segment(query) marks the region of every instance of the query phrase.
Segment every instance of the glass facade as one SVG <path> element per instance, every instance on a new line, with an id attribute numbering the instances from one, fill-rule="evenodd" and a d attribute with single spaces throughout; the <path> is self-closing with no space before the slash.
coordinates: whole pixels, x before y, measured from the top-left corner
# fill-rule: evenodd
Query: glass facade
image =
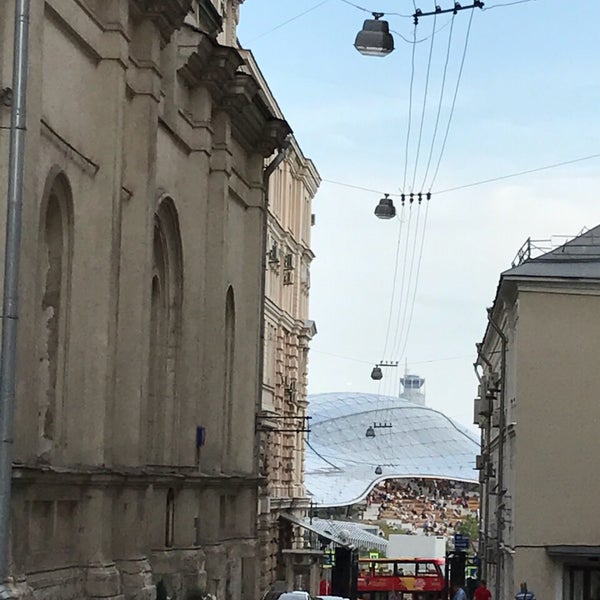
<path id="1" fill-rule="evenodd" d="M 479 450 L 479 441 L 475 434 L 438 411 L 400 398 L 358 393 L 328 393 L 309 396 L 310 432 L 307 439 L 306 456 L 306 486 L 315 504 L 325 506 L 345 506 L 363 500 L 376 483 L 384 479 L 407 477 L 426 477 L 478 482 L 478 473 L 475 469 L 475 457 Z"/>

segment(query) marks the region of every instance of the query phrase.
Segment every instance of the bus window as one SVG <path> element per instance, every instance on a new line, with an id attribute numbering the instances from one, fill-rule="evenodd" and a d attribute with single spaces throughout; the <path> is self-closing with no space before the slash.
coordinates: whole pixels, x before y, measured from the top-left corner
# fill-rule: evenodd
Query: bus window
<path id="1" fill-rule="evenodd" d="M 438 576 L 439 574 L 437 569 L 435 563 L 431 562 L 420 562 L 416 565 L 417 567 L 416 574 L 421 577 L 426 576 Z"/>

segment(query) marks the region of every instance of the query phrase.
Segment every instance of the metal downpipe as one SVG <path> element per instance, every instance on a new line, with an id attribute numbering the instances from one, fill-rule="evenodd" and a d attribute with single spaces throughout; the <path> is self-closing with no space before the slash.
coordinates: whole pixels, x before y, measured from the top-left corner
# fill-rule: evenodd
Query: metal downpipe
<path id="1" fill-rule="evenodd" d="M 497 487 L 496 504 L 496 521 L 497 525 L 496 548 L 496 563 L 495 598 L 500 598 L 501 586 L 501 569 L 503 562 L 501 551 L 503 544 L 503 527 L 504 523 L 503 518 L 504 473 L 504 453 L 505 429 L 506 379 L 506 359 L 508 339 L 498 324 L 493 318 L 491 308 L 488 311 L 488 321 L 499 337 L 501 341 L 501 390 L 500 399 L 498 459 Z"/>
<path id="2" fill-rule="evenodd" d="M 13 75 L 12 85 L 13 97 L 10 132 L 6 233 L 4 264 L 4 282 L 0 368 L 0 599 L 13 598 L 13 592 L 6 582 L 8 576 L 13 437 L 15 393 L 17 325 L 18 319 L 18 291 L 23 189 L 24 155 L 26 124 L 26 107 L 30 6 L 30 0 L 15 0 Z"/>

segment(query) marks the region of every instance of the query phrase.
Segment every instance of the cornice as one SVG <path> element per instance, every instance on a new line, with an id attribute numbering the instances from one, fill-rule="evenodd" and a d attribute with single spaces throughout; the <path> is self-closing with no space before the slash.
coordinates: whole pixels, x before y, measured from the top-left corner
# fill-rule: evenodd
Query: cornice
<path id="1" fill-rule="evenodd" d="M 156 466 L 134 467 L 118 466 L 112 467 L 65 467 L 46 465 L 13 463 L 13 481 L 15 485 L 30 484 L 42 484 L 68 486 L 72 485 L 96 487 L 145 486 L 151 484 L 187 487 L 200 486 L 228 486 L 232 485 L 243 486 L 253 486 L 261 479 L 255 475 L 227 474 L 220 474 L 216 475 L 199 472 L 196 467 L 188 466 Z"/>
<path id="2" fill-rule="evenodd" d="M 179 54 L 181 65 L 178 69 L 178 73 L 189 87 L 193 88 L 202 85 L 206 86 L 213 97 L 219 102 L 222 97 L 226 86 L 233 81 L 237 70 L 243 63 L 243 59 L 237 50 L 231 47 L 221 45 L 213 38 L 201 32 L 185 28 L 179 48 Z"/>
<path id="3" fill-rule="evenodd" d="M 187 26 L 182 32 L 179 48 L 180 65 L 177 72 L 187 85 L 193 88 L 202 84 L 208 89 L 217 108 L 224 111 L 230 116 L 233 136 L 247 151 L 255 152 L 267 157 L 282 146 L 287 136 L 291 134 L 291 129 L 285 120 L 278 118 L 262 97 L 260 83 L 254 75 L 238 69 L 244 64 L 244 59 L 235 48 L 221 45 L 214 39 L 202 32 Z"/>
<path id="4" fill-rule="evenodd" d="M 141 18 L 149 18 L 157 25 L 164 43 L 168 43 L 174 31 L 180 28 L 183 24 L 185 18 L 192 6 L 194 0 L 133 0 L 131 5 Z"/>

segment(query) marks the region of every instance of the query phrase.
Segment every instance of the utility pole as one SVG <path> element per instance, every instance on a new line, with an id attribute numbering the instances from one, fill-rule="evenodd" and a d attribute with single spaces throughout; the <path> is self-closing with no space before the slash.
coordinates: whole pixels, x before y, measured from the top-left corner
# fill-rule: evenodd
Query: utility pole
<path id="1" fill-rule="evenodd" d="M 7 581 L 9 566 L 9 544 L 12 466 L 14 406 L 15 402 L 16 352 L 18 313 L 18 290 L 23 188 L 24 155 L 26 124 L 26 107 L 30 6 L 29 0 L 15 0 L 13 72 L 12 81 L 12 107 L 10 132 L 7 208 L 4 265 L 4 281 L 0 367 L 0 600 L 14 597 Z"/>

